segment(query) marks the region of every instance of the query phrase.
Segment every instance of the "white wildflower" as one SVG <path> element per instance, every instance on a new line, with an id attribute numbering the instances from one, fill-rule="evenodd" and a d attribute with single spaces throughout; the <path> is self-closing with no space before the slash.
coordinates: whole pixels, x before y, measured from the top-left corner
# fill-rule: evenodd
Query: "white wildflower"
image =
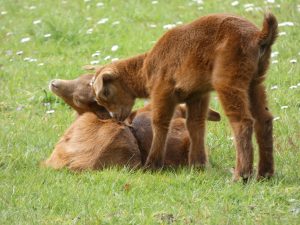
<path id="1" fill-rule="evenodd" d="M 273 121 L 279 120 L 281 118 L 279 117 L 275 117 L 274 116 Z"/>
<path id="2" fill-rule="evenodd" d="M 291 58 L 290 63 L 295 64 L 297 63 L 297 59 L 292 59 Z"/>
<path id="3" fill-rule="evenodd" d="M 279 86 L 275 85 L 271 87 L 271 91 L 272 90 L 278 89 L 278 87 Z"/>
<path id="4" fill-rule="evenodd" d="M 280 36 L 284 36 L 288 33 L 284 32 L 279 32 L 278 35 Z"/>
<path id="5" fill-rule="evenodd" d="M 90 21 L 91 19 L 92 21 L 92 17 L 86 17 L 86 20 Z"/>
<path id="6" fill-rule="evenodd" d="M 254 10 L 254 8 L 252 7 L 248 7 L 244 9 L 246 10 L 244 11 L 249 12 Z"/>
<path id="7" fill-rule="evenodd" d="M 44 66 L 44 63 L 39 63 L 38 66 Z"/>
<path id="8" fill-rule="evenodd" d="M 290 89 L 294 89 L 298 88 L 298 86 L 294 85 L 293 85 L 288 88 Z"/>
<path id="9" fill-rule="evenodd" d="M 255 10 L 258 11 L 263 11 L 262 7 L 255 7 Z"/>
<path id="10" fill-rule="evenodd" d="M 91 61 L 90 64 L 93 65 L 99 64 L 99 60 L 93 60 L 95 61 Z"/>
<path id="11" fill-rule="evenodd" d="M 177 25 L 173 24 L 167 24 L 162 27 L 165 29 L 171 29 L 175 27 Z"/>
<path id="12" fill-rule="evenodd" d="M 100 19 L 97 23 L 98 24 L 104 24 L 110 19 L 106 18 L 104 18 Z"/>
<path id="13" fill-rule="evenodd" d="M 1 11 L 1 15 L 6 15 L 7 13 L 7 11 Z"/>
<path id="14" fill-rule="evenodd" d="M 287 106 L 281 106 L 281 109 L 287 109 L 289 107 Z"/>
<path id="15" fill-rule="evenodd" d="M 114 62 L 119 60 L 119 58 L 112 58 L 111 61 Z"/>
<path id="16" fill-rule="evenodd" d="M 264 2 L 271 3 L 275 3 L 275 0 L 267 0 Z"/>
<path id="17" fill-rule="evenodd" d="M 91 28 L 87 30 L 86 33 L 87 34 L 91 34 L 93 32 L 93 28 Z"/>
<path id="18" fill-rule="evenodd" d="M 18 111 L 20 111 L 25 107 L 23 106 L 19 106 L 15 109 Z"/>
<path id="19" fill-rule="evenodd" d="M 272 63 L 273 64 L 277 64 L 278 62 L 278 60 L 272 60 L 271 64 Z"/>
<path id="20" fill-rule="evenodd" d="M 30 62 L 36 62 L 38 60 L 34 58 L 30 58 L 29 61 Z"/>
<path id="21" fill-rule="evenodd" d="M 181 21 L 176 22 L 177 25 L 182 25 L 184 23 Z"/>
<path id="22" fill-rule="evenodd" d="M 45 112 L 47 113 L 45 114 L 52 114 L 56 111 L 54 110 L 49 110 Z"/>
<path id="23" fill-rule="evenodd" d="M 112 56 L 107 56 L 103 59 L 105 60 L 109 60 L 111 57 Z"/>
<path id="24" fill-rule="evenodd" d="M 23 51 L 20 51 L 16 52 L 16 55 L 22 55 L 23 53 Z"/>
<path id="25" fill-rule="evenodd" d="M 234 1 L 230 4 L 233 6 L 237 6 L 239 3 L 239 1 Z"/>
<path id="26" fill-rule="evenodd" d="M 279 52 L 277 51 L 273 52 L 272 51 L 271 56 L 272 58 L 278 56 Z"/>
<path id="27" fill-rule="evenodd" d="M 30 57 L 26 57 L 22 60 L 26 61 L 30 61 L 32 59 Z"/>
<path id="28" fill-rule="evenodd" d="M 292 22 L 283 22 L 278 24 L 279 27 L 286 26 L 294 26 L 294 23 Z"/>
<path id="29" fill-rule="evenodd" d="M 43 36 L 46 38 L 48 38 L 52 36 L 50 35 L 52 34 L 48 33 Z"/>
<path id="30" fill-rule="evenodd" d="M 36 8 L 36 6 L 32 5 L 34 6 L 30 6 L 29 9 L 30 10 L 35 10 Z"/>
<path id="31" fill-rule="evenodd" d="M 112 45 L 111 51 L 113 51 L 113 52 L 118 50 L 119 46 L 118 45 L 114 45 L 113 47 Z"/>
<path id="32" fill-rule="evenodd" d="M 244 8 L 254 7 L 254 4 L 250 3 L 246 4 L 244 4 Z"/>
<path id="33" fill-rule="evenodd" d="M 92 54 L 93 59 L 95 57 L 96 57 L 100 56 L 100 52 L 98 51 L 96 51 L 96 52 Z"/>
<path id="34" fill-rule="evenodd" d="M 24 37 L 26 38 L 22 38 L 20 41 L 21 43 L 25 43 L 30 41 L 32 39 L 29 37 Z"/>
<path id="35" fill-rule="evenodd" d="M 203 0 L 192 0 L 197 4 L 203 4 Z"/>
<path id="36" fill-rule="evenodd" d="M 103 2 L 99 2 L 95 5 L 98 7 L 103 7 L 104 5 L 104 3 Z"/>
<path id="37" fill-rule="evenodd" d="M 120 24 L 120 21 L 115 21 L 111 24 L 113 25 L 117 25 Z"/>
<path id="38" fill-rule="evenodd" d="M 152 4 L 157 4 L 159 2 L 157 1 L 152 1 Z"/>
<path id="39" fill-rule="evenodd" d="M 158 26 L 154 24 L 150 24 L 149 27 L 152 28 L 156 28 Z"/>
<path id="40" fill-rule="evenodd" d="M 40 19 L 38 20 L 33 21 L 33 24 L 36 25 L 41 23 L 42 21 Z"/>

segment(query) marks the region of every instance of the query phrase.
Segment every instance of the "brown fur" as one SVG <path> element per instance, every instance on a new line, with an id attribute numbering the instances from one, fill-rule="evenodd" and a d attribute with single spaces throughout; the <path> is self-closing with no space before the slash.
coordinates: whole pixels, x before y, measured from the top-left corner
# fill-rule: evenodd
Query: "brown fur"
<path id="1" fill-rule="evenodd" d="M 132 135 L 128 133 L 129 129 L 123 125 L 111 120 L 99 120 L 93 113 L 85 113 L 85 110 L 89 111 L 89 106 L 94 97 L 90 93 L 91 89 L 91 85 L 87 85 L 92 78 L 89 74 L 85 74 L 74 80 L 55 80 L 50 82 L 50 90 L 54 91 L 59 96 L 68 104 L 80 113 L 79 117 L 64 134 L 56 146 L 50 157 L 42 165 L 58 169 L 66 167 L 72 170 L 101 169 L 107 166 L 122 166 L 127 165 L 131 167 L 137 167 L 141 162 L 145 163 L 146 158 L 150 150 L 152 138 L 151 117 L 151 103 L 133 112 L 127 120 L 134 120 L 131 130 L 139 144 L 139 154 L 135 152 L 137 146 L 132 139 Z M 170 131 L 167 142 L 167 152 L 165 161 L 165 165 L 176 167 L 180 165 L 187 165 L 188 155 L 189 139 L 188 134 L 183 117 L 185 117 L 186 111 L 186 107 L 180 104 L 175 111 Z M 80 96 L 81 104 L 74 105 L 74 92 L 78 96 Z M 212 111 L 212 119 L 216 121 L 220 119 L 220 115 L 216 112 Z"/>
<path id="2" fill-rule="evenodd" d="M 80 115 L 86 112 L 91 112 L 95 113 L 98 117 L 102 119 L 106 119 L 111 118 L 108 111 L 104 107 L 97 104 L 94 93 L 91 86 L 91 81 L 94 75 L 92 74 L 84 74 L 73 80 L 66 80 L 56 79 L 51 81 L 49 85 L 49 89 L 55 94 L 60 97 L 69 105 Z"/>
<path id="3" fill-rule="evenodd" d="M 139 166 L 141 162 L 141 157 L 136 140 L 129 128 L 125 124 L 110 120 L 101 120 L 93 113 L 88 112 L 79 116 L 73 123 L 56 145 L 54 150 L 51 155 L 43 164 L 44 166 L 59 169 L 66 167 L 71 170 L 78 171 L 90 169 L 93 170 L 114 166 L 127 166 L 131 168 L 135 168 Z"/>
<path id="4" fill-rule="evenodd" d="M 178 113 L 177 116 L 173 118 L 170 125 L 170 129 L 167 137 L 166 146 L 166 152 L 164 164 L 165 166 L 174 167 L 188 165 L 188 154 L 190 142 L 188 132 L 185 125 L 185 119 Z M 147 157 L 150 151 L 153 135 L 151 123 L 151 111 L 138 111 L 131 124 L 133 133 L 137 140 L 141 154 L 142 164 L 144 165 Z"/>
<path id="5" fill-rule="evenodd" d="M 189 155 L 189 165 L 204 167 L 208 161 L 204 143 L 205 123 L 208 108 L 210 91 L 215 90 L 231 125 L 234 135 L 237 155 L 234 179 L 241 177 L 246 179 L 251 176 L 253 169 L 253 149 L 251 141 L 253 126 L 259 146 L 260 158 L 258 172 L 258 177 L 270 177 L 274 174 L 272 128 L 272 117 L 267 108 L 265 88 L 262 84 L 269 62 L 271 47 L 277 35 L 277 20 L 271 13 L 265 15 L 263 29 L 259 30 L 255 25 L 243 18 L 225 14 L 216 14 L 202 17 L 189 24 L 177 27 L 164 34 L 150 51 L 132 58 L 118 61 L 105 66 L 98 70 L 93 85 L 98 103 L 114 113 L 115 119 L 124 120 L 130 113 L 136 97 L 151 97 L 152 109 L 152 122 L 154 135 L 149 155 L 146 162 L 148 168 L 160 168 L 164 161 L 166 139 L 170 122 L 176 105 L 184 102 L 187 106 L 187 126 L 191 140 Z"/>
<path id="6" fill-rule="evenodd" d="M 131 113 L 126 119 L 126 121 L 130 124 L 131 124 L 135 116 L 140 113 L 145 112 L 150 112 L 152 109 L 152 107 L 150 103 L 141 108 L 132 112 Z M 186 116 L 186 106 L 181 104 L 177 106 L 175 111 L 174 112 L 173 118 L 176 117 L 180 117 L 185 118 Z M 207 120 L 212 121 L 220 121 L 221 119 L 221 117 L 219 113 L 209 108 L 207 116 Z"/>
<path id="7" fill-rule="evenodd" d="M 108 112 L 104 107 L 97 105 L 90 83 L 93 75 L 89 74 L 85 74 L 73 80 L 54 80 L 50 82 L 50 90 L 60 97 L 78 113 L 78 117 L 64 134 L 60 140 L 56 145 L 54 150 L 51 155 L 46 161 L 42 162 L 42 166 L 58 169 L 65 167 L 75 171 L 90 169 L 100 169 L 111 166 L 127 166 L 133 168 L 138 167 L 141 163 L 140 154 L 136 140 L 129 128 L 123 124 L 107 118 L 111 118 Z"/>

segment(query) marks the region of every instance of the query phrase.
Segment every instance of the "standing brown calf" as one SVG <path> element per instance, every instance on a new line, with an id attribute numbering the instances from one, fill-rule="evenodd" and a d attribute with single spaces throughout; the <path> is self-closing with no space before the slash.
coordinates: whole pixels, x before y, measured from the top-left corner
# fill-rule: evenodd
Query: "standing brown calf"
<path id="1" fill-rule="evenodd" d="M 168 129 L 175 107 L 179 103 L 185 102 L 187 106 L 187 126 L 191 140 L 189 155 L 189 165 L 194 166 L 204 167 L 208 161 L 204 143 L 205 125 L 205 118 L 207 113 L 210 91 L 215 90 L 232 127 L 236 149 L 236 163 L 234 179 L 249 178 L 253 170 L 253 149 L 251 140 L 254 126 L 256 137 L 259 147 L 259 160 L 258 177 L 270 177 L 274 173 L 272 127 L 272 116 L 268 110 L 265 89 L 263 82 L 269 63 L 271 47 L 277 37 L 277 22 L 275 17 L 270 13 L 265 15 L 262 31 L 246 19 L 236 16 L 224 14 L 216 14 L 203 17 L 189 24 L 174 28 L 163 35 L 149 52 L 132 58 L 115 62 L 100 68 L 97 72 L 93 85 L 98 103 L 113 113 L 115 118 L 123 121 L 130 113 L 136 97 L 151 97 L 152 107 L 152 121 L 154 135 L 150 152 L 145 166 L 155 169 L 162 167 L 164 160 L 166 140 Z"/>

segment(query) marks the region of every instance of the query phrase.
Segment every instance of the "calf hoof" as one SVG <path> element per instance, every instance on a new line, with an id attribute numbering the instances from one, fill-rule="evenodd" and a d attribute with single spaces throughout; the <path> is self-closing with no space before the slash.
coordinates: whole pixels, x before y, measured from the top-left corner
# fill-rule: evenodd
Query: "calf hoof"
<path id="1" fill-rule="evenodd" d="M 251 178 L 253 177 L 253 173 L 252 171 L 246 172 L 247 171 L 241 172 L 235 169 L 233 172 L 232 182 L 233 180 L 233 182 L 237 182 L 242 181 L 244 183 L 248 183 Z"/>
<path id="2" fill-rule="evenodd" d="M 144 166 L 144 170 L 156 171 L 162 169 L 164 165 L 163 162 L 163 160 L 155 159 L 156 160 L 149 158 L 148 158 Z"/>
<path id="3" fill-rule="evenodd" d="M 190 167 L 198 169 L 203 170 L 208 167 L 208 163 L 206 157 L 189 157 L 189 165 Z"/>
<path id="4" fill-rule="evenodd" d="M 261 173 L 263 172 L 258 172 L 256 179 L 259 181 L 263 180 L 267 180 L 273 177 L 274 173 L 274 171 L 270 171 L 272 172 L 265 172 Z"/>

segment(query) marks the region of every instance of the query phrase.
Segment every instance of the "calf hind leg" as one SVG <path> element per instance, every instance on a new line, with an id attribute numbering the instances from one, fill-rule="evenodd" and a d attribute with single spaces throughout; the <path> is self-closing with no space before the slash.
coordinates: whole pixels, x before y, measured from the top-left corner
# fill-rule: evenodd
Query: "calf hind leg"
<path id="1" fill-rule="evenodd" d="M 224 110 L 228 118 L 232 128 L 234 136 L 236 151 L 236 165 L 233 179 L 235 181 L 242 177 L 245 181 L 252 175 L 253 169 L 253 148 L 251 138 L 252 140 L 253 126 L 253 120 L 249 108 L 249 103 L 248 94 L 246 90 L 240 87 L 235 87 L 232 85 L 224 85 L 223 83 L 222 87 L 215 87 Z"/>
<path id="2" fill-rule="evenodd" d="M 267 107 L 266 95 L 264 86 L 260 84 L 253 86 L 250 90 L 250 94 L 251 112 L 254 118 L 255 118 L 255 122 L 254 126 L 256 138 L 258 144 L 259 150 L 259 158 L 258 173 L 257 177 L 258 179 L 271 177 L 274 173 L 273 145 L 273 141 L 272 130 L 273 129 L 272 122 L 273 118 Z"/>

